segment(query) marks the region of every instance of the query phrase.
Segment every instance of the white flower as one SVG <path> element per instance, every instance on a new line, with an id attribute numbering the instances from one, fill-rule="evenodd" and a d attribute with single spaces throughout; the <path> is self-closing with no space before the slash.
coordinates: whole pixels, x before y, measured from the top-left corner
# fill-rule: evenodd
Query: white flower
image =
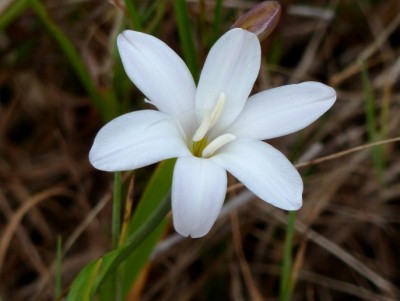
<path id="1" fill-rule="evenodd" d="M 172 189 L 172 210 L 175 229 L 183 236 L 200 237 L 208 233 L 217 218 L 223 204 L 227 188 L 227 170 L 262 200 L 285 210 L 296 210 L 301 207 L 303 184 L 299 173 L 283 154 L 268 144 L 261 141 L 295 132 L 307 126 L 330 108 L 336 99 L 336 93 L 332 88 L 316 82 L 308 82 L 276 88 L 258 93 L 248 98 L 259 72 L 261 56 L 260 44 L 255 34 L 236 28 L 223 35 L 211 49 L 203 68 L 197 88 L 188 69 L 180 57 L 164 43 L 155 37 L 135 31 L 124 31 L 118 38 L 118 47 L 125 70 L 132 81 L 158 110 L 145 110 L 128 113 L 111 121 L 99 131 L 89 155 L 90 161 L 97 169 L 108 171 L 132 170 L 169 158 L 178 158 L 174 169 Z"/>

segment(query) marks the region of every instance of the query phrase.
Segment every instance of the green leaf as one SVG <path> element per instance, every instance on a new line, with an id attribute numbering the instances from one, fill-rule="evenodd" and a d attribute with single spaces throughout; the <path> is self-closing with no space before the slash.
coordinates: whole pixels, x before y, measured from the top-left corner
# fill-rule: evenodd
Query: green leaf
<path id="1" fill-rule="evenodd" d="M 132 221 L 128 234 L 129 235 L 124 245 L 110 252 L 86 266 L 80 273 L 73 283 L 68 298 L 69 301 L 81 300 L 85 301 L 90 300 L 97 294 L 102 286 L 109 281 L 115 281 L 115 278 L 109 276 L 116 272 L 120 264 L 124 262 L 118 272 L 125 271 L 126 275 L 121 275 L 120 279 L 123 281 L 123 293 L 127 293 L 129 288 L 159 239 L 166 223 L 163 219 L 170 210 L 170 196 L 169 191 L 172 179 L 172 173 L 174 164 L 174 160 L 169 160 L 160 164 L 149 183 Z"/>
<path id="2" fill-rule="evenodd" d="M 128 236 L 129 236 L 144 223 L 158 206 L 170 189 L 172 182 L 172 174 L 175 163 L 175 159 L 162 162 L 157 168 L 149 182 L 144 192 L 132 219 L 128 232 Z M 156 244 L 159 240 L 166 226 L 166 221 L 164 220 L 143 242 L 129 257 L 124 263 L 121 269 L 123 271 L 122 282 L 123 280 L 122 287 L 123 296 L 125 297 L 142 268 L 144 267 Z"/>
<path id="3" fill-rule="evenodd" d="M 79 274 L 75 279 L 72 285 L 68 295 L 68 301 L 74 301 L 78 300 L 83 301 L 87 301 L 91 300 L 91 294 L 93 283 L 94 278 L 96 275 L 102 260 L 97 260 L 88 264 Z"/>

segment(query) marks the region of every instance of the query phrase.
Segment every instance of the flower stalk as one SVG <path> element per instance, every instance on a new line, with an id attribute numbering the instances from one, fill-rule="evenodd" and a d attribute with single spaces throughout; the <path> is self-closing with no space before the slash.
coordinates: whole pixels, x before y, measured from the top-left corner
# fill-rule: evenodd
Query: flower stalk
<path id="1" fill-rule="evenodd" d="M 291 300 L 292 291 L 293 289 L 292 268 L 293 254 L 292 255 L 293 240 L 295 228 L 296 216 L 296 211 L 288 211 L 288 218 L 286 232 L 286 237 L 284 247 L 284 254 L 283 258 L 281 274 L 280 291 L 280 301 L 287 301 Z"/>

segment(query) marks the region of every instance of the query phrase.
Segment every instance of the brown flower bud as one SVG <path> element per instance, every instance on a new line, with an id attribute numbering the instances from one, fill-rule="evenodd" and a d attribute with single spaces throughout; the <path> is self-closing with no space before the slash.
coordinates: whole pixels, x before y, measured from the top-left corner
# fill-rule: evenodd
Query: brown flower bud
<path id="1" fill-rule="evenodd" d="M 278 23 L 280 16 L 281 12 L 281 8 L 280 4 L 276 1 L 264 1 L 254 7 L 237 20 L 232 26 L 232 28 L 242 28 L 251 32 L 257 35 L 260 41 L 261 41 L 271 34 L 271 33 L 275 28 Z"/>

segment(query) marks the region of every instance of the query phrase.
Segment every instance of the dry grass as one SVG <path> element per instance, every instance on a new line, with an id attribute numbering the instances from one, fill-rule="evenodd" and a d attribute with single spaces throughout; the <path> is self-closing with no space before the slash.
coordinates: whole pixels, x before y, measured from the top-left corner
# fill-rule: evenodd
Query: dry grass
<path id="1" fill-rule="evenodd" d="M 64 254 L 62 273 L 65 290 L 83 265 L 109 250 L 111 177 L 92 168 L 86 158 L 94 136 L 101 125 L 100 118 L 57 45 L 40 25 L 32 11 L 27 10 L 0 33 L 0 192 L 0 295 L 5 300 L 53 300 L 53 276 L 57 236 L 63 236 Z M 308 80 L 315 80 L 331 84 L 338 91 L 338 101 L 328 114 L 299 134 L 271 141 L 294 161 L 303 162 L 370 143 L 365 110 L 365 97 L 359 60 L 365 61 L 371 83 L 378 126 L 382 131 L 381 140 L 400 136 L 400 2 L 396 0 L 378 1 L 368 0 L 296 1 L 283 1 L 284 13 L 275 35 L 262 44 L 266 59 L 257 85 L 257 89 Z M 365 148 L 315 164 L 301 167 L 305 188 L 303 208 L 299 212 L 296 226 L 294 278 L 297 282 L 292 300 L 400 300 L 400 145 L 398 141 L 381 145 L 381 157 L 384 163 L 381 173 L 372 158 L 372 148 Z M 230 202 L 238 206 L 228 208 L 208 236 L 201 239 L 179 239 L 171 229 L 153 255 L 153 259 L 132 290 L 129 300 L 278 300 L 280 264 L 282 257 L 286 214 L 256 199 L 237 185 L 230 190 Z M 45 1 L 49 14 L 68 36 L 79 51 L 97 85 L 103 90 L 112 89 L 113 61 L 110 55 L 112 43 L 121 21 L 121 13 L 106 1 Z M 157 34 L 178 50 L 179 45 L 172 8 L 168 3 Z M 247 1 L 231 1 L 225 0 L 223 30 L 227 29 L 238 14 L 252 4 Z M 198 19 L 197 1 L 189 1 L 194 25 Z M 146 179 L 137 178 L 135 188 L 138 196 Z M 140 94 L 132 87 L 132 99 L 141 100 Z M 211 10 L 213 1 L 205 1 L 207 10 Z M 142 106 L 132 102 L 131 110 Z"/>

